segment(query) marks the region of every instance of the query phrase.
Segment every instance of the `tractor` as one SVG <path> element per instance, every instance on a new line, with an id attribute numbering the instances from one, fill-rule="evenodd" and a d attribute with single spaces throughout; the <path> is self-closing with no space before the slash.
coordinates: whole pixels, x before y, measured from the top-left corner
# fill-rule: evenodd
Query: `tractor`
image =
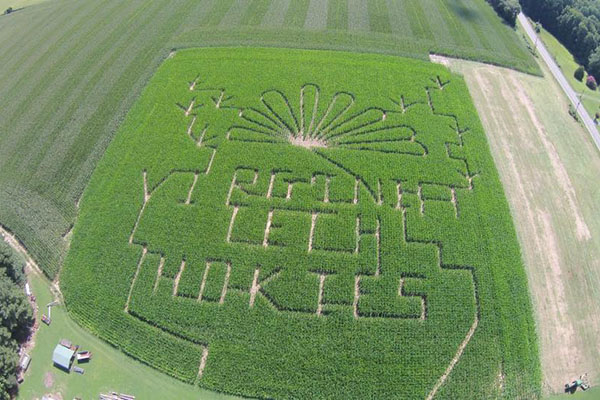
<path id="1" fill-rule="evenodd" d="M 565 386 L 565 392 L 572 393 L 573 393 L 579 388 L 580 388 L 585 391 L 586 390 L 590 387 L 589 382 L 587 377 L 587 373 L 586 373 L 570 383 L 566 383 Z"/>

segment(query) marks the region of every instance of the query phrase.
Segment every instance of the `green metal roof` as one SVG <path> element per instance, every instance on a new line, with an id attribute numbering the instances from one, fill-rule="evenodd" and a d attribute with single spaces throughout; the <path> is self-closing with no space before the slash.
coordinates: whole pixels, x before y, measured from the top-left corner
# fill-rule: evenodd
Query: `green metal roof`
<path id="1" fill-rule="evenodd" d="M 55 364 L 65 369 L 70 369 L 71 360 L 75 352 L 59 344 L 55 348 L 53 354 L 52 359 Z"/>

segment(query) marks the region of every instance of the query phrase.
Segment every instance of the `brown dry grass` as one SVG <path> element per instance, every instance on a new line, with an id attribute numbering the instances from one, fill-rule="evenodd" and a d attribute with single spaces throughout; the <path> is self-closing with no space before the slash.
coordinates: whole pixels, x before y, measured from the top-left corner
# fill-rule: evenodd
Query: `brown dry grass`
<path id="1" fill-rule="evenodd" d="M 545 393 L 560 392 L 564 383 L 588 371 L 592 382 L 597 384 L 600 379 L 600 251 L 600 222 L 598 218 L 600 193 L 595 182 L 600 174 L 600 157 L 586 131 L 571 119 L 567 112 L 567 99 L 548 73 L 545 78 L 537 78 L 501 68 L 469 62 L 446 59 L 442 61 L 452 69 L 464 75 L 485 129 L 511 208 L 526 265 L 538 326 Z"/>

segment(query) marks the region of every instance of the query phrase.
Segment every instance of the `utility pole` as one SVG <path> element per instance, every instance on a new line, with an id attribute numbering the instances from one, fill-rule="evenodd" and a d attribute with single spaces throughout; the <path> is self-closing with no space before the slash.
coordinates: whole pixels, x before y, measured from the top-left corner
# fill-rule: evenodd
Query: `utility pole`
<path id="1" fill-rule="evenodd" d="M 578 107 L 580 106 L 582 99 L 583 93 L 585 89 L 584 87 L 578 97 L 578 102 L 576 106 L 575 112 L 577 113 L 578 111 Z"/>

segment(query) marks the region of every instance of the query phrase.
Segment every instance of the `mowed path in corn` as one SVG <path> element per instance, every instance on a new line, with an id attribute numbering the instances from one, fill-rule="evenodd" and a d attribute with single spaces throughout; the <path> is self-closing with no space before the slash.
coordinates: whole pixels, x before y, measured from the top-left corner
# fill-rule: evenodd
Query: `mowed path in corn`
<path id="1" fill-rule="evenodd" d="M 0 120 L 0 223 L 16 234 L 51 278 L 57 273 L 68 245 L 69 231 L 77 215 L 77 203 L 93 170 L 127 111 L 159 64 L 174 48 L 199 46 L 246 45 L 333 49 L 375 52 L 425 58 L 430 51 L 497 63 L 535 72 L 537 67 L 514 32 L 504 25 L 485 1 L 402 0 L 130 0 L 126 2 L 111 0 L 50 0 L 0 18 Z"/>
<path id="2" fill-rule="evenodd" d="M 537 319 L 544 379 L 543 388 L 546 393 L 561 392 L 565 384 L 587 372 L 592 382 L 598 383 L 600 379 L 600 246 L 600 189 L 596 183 L 600 172 L 600 159 L 597 149 L 586 131 L 568 115 L 568 101 L 548 71 L 544 70 L 546 78 L 538 78 L 505 69 L 463 61 L 451 60 L 450 67 L 464 75 L 485 128 L 489 143 L 507 195 L 521 244 Z"/>

